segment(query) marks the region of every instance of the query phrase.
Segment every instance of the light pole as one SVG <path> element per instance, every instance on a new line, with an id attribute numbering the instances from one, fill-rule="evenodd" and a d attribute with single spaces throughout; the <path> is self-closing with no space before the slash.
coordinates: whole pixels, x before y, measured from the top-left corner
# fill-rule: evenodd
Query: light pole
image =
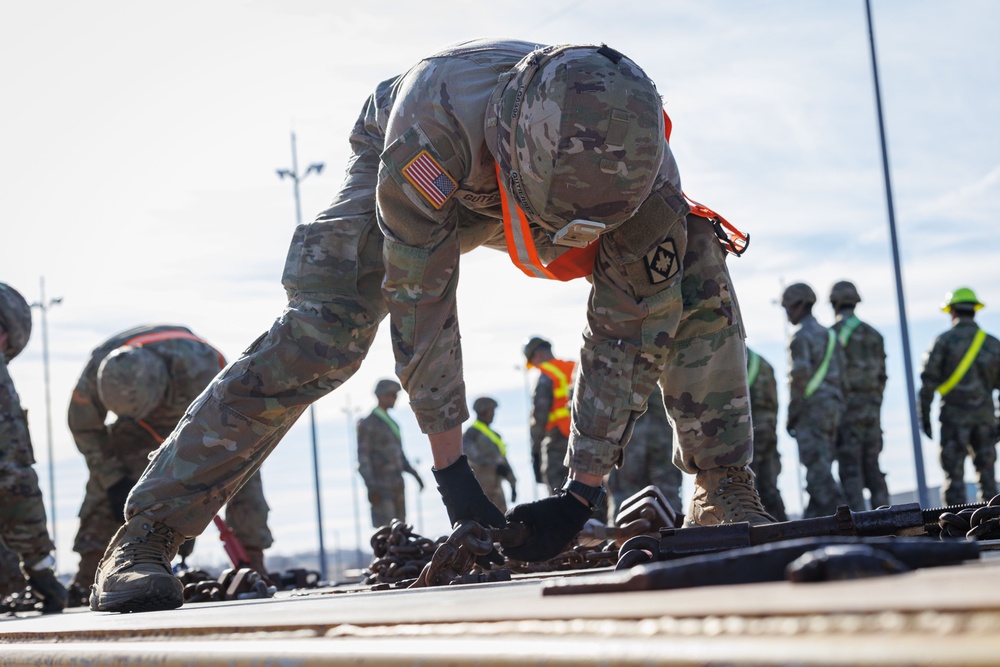
<path id="1" fill-rule="evenodd" d="M 54 546 L 56 542 L 56 514 L 54 468 L 54 452 L 52 430 L 49 363 L 47 325 L 47 312 L 50 307 L 62 303 L 62 297 L 54 298 L 47 301 L 45 295 L 45 282 L 44 277 L 40 277 L 40 300 L 31 304 L 31 308 L 37 308 L 41 311 L 42 344 L 46 421 L 48 468 L 50 499 L 49 515 L 51 519 L 51 538 Z"/>
<path id="2" fill-rule="evenodd" d="M 316 422 L 314 405 L 310 403 L 309 410 L 315 496 L 318 538 L 319 564 L 321 578 L 327 581 L 327 563 L 324 543 L 323 522 L 318 455 Z M 297 227 L 301 225 L 300 182 L 312 173 L 320 175 L 324 167 L 324 163 L 311 163 L 301 175 L 298 169 L 296 145 L 296 138 L 294 130 L 291 134 L 291 143 L 292 165 L 291 169 L 279 169 L 275 171 L 281 179 L 290 178 L 293 182 L 296 223 Z"/>
<path id="3" fill-rule="evenodd" d="M 347 418 L 347 433 L 349 456 L 349 471 L 351 478 L 352 501 L 353 507 L 355 530 L 355 546 L 356 564 L 358 569 L 363 568 L 362 555 L 361 530 L 357 480 L 358 474 L 358 468 L 356 438 L 355 412 L 350 403 L 349 395 L 346 406 L 343 410 Z"/>
<path id="4" fill-rule="evenodd" d="M 903 358 L 911 426 L 912 443 L 915 463 L 915 471 L 919 503 L 925 508 L 931 505 L 925 477 L 921 438 L 916 407 L 916 392 L 912 366 L 908 329 L 901 273 L 901 268 L 894 214 L 894 208 L 882 107 L 875 45 L 871 14 L 870 0 L 866 0 L 865 4 L 879 133 L 884 181 L 895 279 L 896 293 L 899 311 Z"/>

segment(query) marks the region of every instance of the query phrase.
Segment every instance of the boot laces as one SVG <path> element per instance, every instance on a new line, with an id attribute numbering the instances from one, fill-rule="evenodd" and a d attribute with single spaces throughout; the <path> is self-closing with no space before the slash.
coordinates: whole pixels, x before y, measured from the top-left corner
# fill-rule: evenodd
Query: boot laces
<path id="1" fill-rule="evenodd" d="M 147 530 L 147 534 L 143 537 L 134 538 L 122 543 L 119 561 L 130 561 L 136 564 L 143 563 L 165 565 L 169 568 L 167 561 L 167 555 L 173 546 L 174 538 L 172 531 L 163 526 L 152 527 L 148 524 L 144 524 L 143 529 Z"/>
<path id="2" fill-rule="evenodd" d="M 741 507 L 745 513 L 758 514 L 769 516 L 763 506 L 759 496 L 755 489 L 752 473 L 747 469 L 733 468 L 728 476 L 720 480 L 717 493 L 727 505 Z"/>

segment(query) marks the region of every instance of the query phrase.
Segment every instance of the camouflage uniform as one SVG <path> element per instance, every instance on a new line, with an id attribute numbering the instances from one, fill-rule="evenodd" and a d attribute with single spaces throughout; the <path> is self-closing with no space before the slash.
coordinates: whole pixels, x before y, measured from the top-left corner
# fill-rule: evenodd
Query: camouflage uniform
<path id="1" fill-rule="evenodd" d="M 84 457 L 90 473 L 83 502 L 79 512 L 80 523 L 73 550 L 81 555 L 80 570 L 73 583 L 87 589 L 102 554 L 121 522 L 107 495 L 108 488 L 122 480 L 138 480 L 149 465 L 150 455 L 174 428 L 186 409 L 219 372 L 224 363 L 219 352 L 203 341 L 186 338 L 168 338 L 142 344 L 143 348 L 156 354 L 166 363 L 168 382 L 163 399 L 141 420 L 118 418 L 109 425 L 105 424 L 109 411 L 98 392 L 98 372 L 102 361 L 129 341 L 144 335 L 176 332 L 193 335 L 188 328 L 171 325 L 143 325 L 115 335 L 94 350 L 74 389 L 68 412 L 68 422 L 77 447 Z M 274 542 L 266 523 L 268 508 L 259 478 L 247 482 L 227 507 L 226 520 L 247 549 L 266 549 Z"/>
<path id="2" fill-rule="evenodd" d="M 468 458 L 471 467 L 488 498 L 503 512 L 507 509 L 505 494 L 501 482 L 506 479 L 513 490 L 516 485 L 516 478 L 506 456 L 488 436 L 474 426 L 470 426 L 463 434 L 463 449 Z M 489 430 L 498 438 L 500 437 L 489 425 L 479 422 L 484 427 Z"/>
<path id="3" fill-rule="evenodd" d="M 806 387 L 824 359 L 828 344 L 828 328 L 822 327 L 810 313 L 801 320 L 789 343 L 789 387 L 788 430 L 797 439 L 800 462 L 806 469 L 806 490 L 809 495 L 809 501 L 804 511 L 805 518 L 834 514 L 838 505 L 844 504 L 844 493 L 832 474 L 837 432 L 843 413 L 842 377 L 844 360 L 843 350 L 835 344 L 826 375 L 819 387 L 809 398 L 805 397 Z"/>
<path id="4" fill-rule="evenodd" d="M 837 442 L 837 454 L 839 477 L 851 510 L 866 510 L 863 491 L 866 487 L 870 491 L 872 509 L 889 504 L 889 496 L 884 474 L 879 467 L 879 458 L 883 445 L 880 415 L 885 384 L 887 379 L 883 338 L 880 333 L 868 324 L 857 319 L 852 309 L 841 309 L 832 328 L 838 335 L 838 339 L 845 354 L 843 389 L 845 397 L 845 417 L 840 424 Z"/>
<path id="5" fill-rule="evenodd" d="M 559 428 L 547 428 L 549 417 L 554 401 L 554 385 L 551 378 L 542 373 L 539 377 L 533 392 L 530 420 L 530 431 L 533 462 L 537 455 L 540 466 L 541 480 L 551 492 L 560 489 L 568 475 L 568 469 L 565 462 L 569 441 Z"/>
<path id="6" fill-rule="evenodd" d="M 988 335 L 971 365 L 959 383 L 942 397 L 940 413 L 941 431 L 940 461 L 946 477 L 942 491 L 945 505 L 962 504 L 966 502 L 964 471 L 966 457 L 970 455 L 978 476 L 980 501 L 988 501 L 998 493 L 995 475 L 996 449 L 996 424 L 994 392 L 1000 390 L 1000 341 Z M 938 336 L 924 358 L 919 395 L 920 417 L 929 424 L 931 405 L 937 388 L 950 378 L 969 348 L 979 328 L 970 318 L 956 322 L 950 330 Z"/>
<path id="7" fill-rule="evenodd" d="M 756 485 L 765 509 L 780 522 L 788 519 L 778 485 L 778 477 L 781 471 L 781 463 L 777 441 L 777 421 L 778 403 L 776 378 L 773 367 L 767 360 L 748 349 L 748 371 L 750 375 L 750 400 L 754 439 L 754 454 L 750 465 L 756 476 Z"/>
<path id="8" fill-rule="evenodd" d="M 345 182 L 327 210 L 294 232 L 282 281 L 290 298 L 285 312 L 192 405 L 131 494 L 127 511 L 187 537 L 199 534 L 244 477 L 254 472 L 308 405 L 343 384 L 359 367 L 383 318 L 388 312 L 398 375 L 423 433 L 436 434 L 459 428 L 468 417 L 456 301 L 460 254 L 479 246 L 506 249 L 494 155 L 485 140 L 487 129 L 509 137 L 510 129 L 494 126 L 490 103 L 499 79 L 536 46 L 516 41 L 483 41 L 463 44 L 423 60 L 404 75 L 381 83 L 365 104 L 351 137 L 352 154 Z M 600 237 L 574 402 L 568 460 L 580 472 L 603 475 L 620 462 L 622 449 L 656 382 L 662 375 L 666 406 L 677 428 L 679 444 L 674 460 L 687 472 L 747 464 L 752 448 L 743 333 L 722 249 L 709 221 L 688 217 L 677 169 L 668 145 L 657 141 L 659 171 L 635 216 Z M 546 228 L 531 226 L 539 254 L 546 263 L 568 249 L 553 243 Z M 411 167 L 423 164 L 438 176 L 419 186 Z M 595 215 L 628 208 L 611 193 Z M 583 184 L 568 173 L 564 182 L 569 189 Z"/>
<path id="9" fill-rule="evenodd" d="M 610 471 L 607 484 L 608 492 L 608 522 L 612 523 L 624 500 L 653 484 L 660 489 L 672 507 L 679 513 L 683 513 L 680 494 L 683 473 L 672 463 L 673 432 L 663 405 L 662 393 L 657 386 L 647 403 L 647 410 L 635 423 L 621 466 Z"/>
<path id="10" fill-rule="evenodd" d="M 0 540 L 0 598 L 4 597 L 10 594 L 23 590 L 28 584 L 27 580 L 20 568 L 20 558 L 17 554 L 4 546 Z"/>
<path id="11" fill-rule="evenodd" d="M 366 417 L 358 421 L 357 428 L 358 461 L 359 471 L 367 487 L 373 527 L 389 526 L 393 519 L 406 520 L 404 472 L 417 476 L 416 472 L 405 457 L 398 428 L 393 428 L 385 419 L 392 421 L 386 412 L 377 407 Z"/>
<path id="12" fill-rule="evenodd" d="M 37 475 L 33 467 L 35 461 L 25 412 L 22 408 L 9 371 L 6 356 L 0 353 L 0 538 L 7 547 L 19 555 L 22 567 L 33 565 L 47 558 L 55 547 L 47 531 L 47 519 Z"/>

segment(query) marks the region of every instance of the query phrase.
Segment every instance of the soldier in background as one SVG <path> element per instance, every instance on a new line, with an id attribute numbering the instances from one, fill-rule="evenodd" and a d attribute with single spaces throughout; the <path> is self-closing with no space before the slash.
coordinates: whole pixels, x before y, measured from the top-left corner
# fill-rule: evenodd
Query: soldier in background
<path id="1" fill-rule="evenodd" d="M 499 435 L 491 427 L 498 404 L 495 399 L 488 397 L 480 397 L 475 400 L 472 407 L 477 418 L 463 434 L 463 450 L 476 477 L 490 501 L 502 511 L 506 512 L 507 506 L 501 481 L 506 480 L 510 488 L 510 503 L 517 502 L 516 477 L 506 456 L 507 446 Z"/>
<path id="2" fill-rule="evenodd" d="M 795 283 L 785 289 L 781 302 L 789 322 L 797 327 L 790 339 L 788 348 L 789 364 L 789 401 L 786 430 L 797 439 L 800 463 L 806 468 L 806 490 L 810 498 L 804 512 L 804 518 L 833 515 L 838 505 L 844 504 L 844 493 L 832 473 L 837 433 L 843 413 L 842 377 L 843 373 L 843 351 L 837 343 L 836 334 L 818 323 L 811 312 L 817 296 L 806 283 Z"/>
<path id="3" fill-rule="evenodd" d="M 389 525 L 393 519 L 406 520 L 404 471 L 414 477 L 422 491 L 424 487 L 423 480 L 407 459 L 403 450 L 399 425 L 386 412 L 395 406 L 401 386 L 393 380 L 384 379 L 377 383 L 374 391 L 378 404 L 367 417 L 360 420 L 357 425 L 358 469 L 366 485 L 371 509 L 372 525 L 376 528 Z"/>
<path id="4" fill-rule="evenodd" d="M 781 464 L 777 440 L 777 421 L 778 403 L 776 378 L 773 367 L 769 362 L 754 351 L 748 348 L 748 380 L 750 392 L 750 402 L 754 439 L 754 455 L 750 465 L 756 476 L 755 483 L 766 511 L 778 521 L 787 521 L 786 510 L 778 486 L 778 477 L 781 471 Z"/>
<path id="5" fill-rule="evenodd" d="M 946 477 L 941 493 L 946 506 L 966 503 L 964 475 L 966 457 L 971 455 L 978 479 L 980 501 L 989 501 L 998 493 L 995 475 L 997 425 L 995 392 L 1000 391 L 1000 341 L 979 328 L 975 321 L 975 313 L 984 306 L 970 288 L 961 287 L 947 295 L 941 310 L 951 315 L 952 328 L 937 337 L 924 358 L 919 393 L 919 411 L 923 430 L 928 438 L 933 438 L 930 413 L 935 392 L 941 395 L 940 419 L 941 427 L 940 461 Z"/>
<path id="6" fill-rule="evenodd" d="M 841 420 L 837 442 L 838 474 L 851 510 L 861 511 L 866 509 L 863 491 L 868 488 L 872 508 L 888 505 L 890 501 L 884 474 L 878 464 L 883 445 L 880 413 L 887 378 L 883 337 L 877 330 L 857 317 L 854 311 L 861 298 L 854 284 L 847 281 L 839 281 L 832 286 L 829 299 L 836 317 L 833 327 L 845 357 L 843 388 L 845 399 L 845 418 Z"/>
<path id="7" fill-rule="evenodd" d="M 75 387 L 68 410 L 69 427 L 77 447 L 85 459 L 89 473 L 74 549 L 80 556 L 79 568 L 70 585 L 70 606 L 84 605 L 98 564 L 109 541 L 123 520 L 127 496 L 149 463 L 149 457 L 183 417 L 187 408 L 227 363 L 219 351 L 183 326 L 163 324 L 139 326 L 112 336 L 94 350 Z M 226 506 L 226 520 L 246 550 L 251 568 L 266 576 L 263 551 L 274 543 L 267 525 L 268 509 L 258 471 L 248 471 L 247 480 Z M 115 414 L 115 420 L 106 425 L 109 412 Z M 188 544 L 183 553 L 189 553 L 194 544 Z"/>
<path id="8" fill-rule="evenodd" d="M 672 462 L 673 432 L 664 407 L 661 391 L 657 385 L 648 401 L 646 412 L 635 421 L 631 438 L 620 467 L 614 468 L 609 474 L 607 485 L 608 491 L 608 504 L 607 523 L 612 524 L 624 500 L 650 485 L 656 486 L 663 494 L 673 509 L 679 514 L 683 513 L 680 493 L 683 477 L 682 471 Z"/>
<path id="9" fill-rule="evenodd" d="M 545 485 L 550 494 L 558 493 L 567 477 L 568 469 L 565 462 L 571 423 L 570 408 L 572 400 L 573 376 L 576 364 L 572 361 L 558 359 L 553 355 L 551 342 L 538 337 L 532 337 L 523 348 L 527 368 L 538 368 L 540 374 L 533 393 L 530 420 L 531 454 L 535 481 Z"/>
<path id="10" fill-rule="evenodd" d="M 8 285 L 0 282 L 0 542 L 18 555 L 20 568 L 34 593 L 42 600 L 42 613 L 59 613 L 66 605 L 67 591 L 54 572 L 55 559 L 52 554 L 55 547 L 47 531 L 47 518 L 37 475 L 33 467 L 35 462 L 26 416 L 8 370 L 8 363 L 18 355 L 28 343 L 32 325 L 30 307 L 20 293 Z"/>

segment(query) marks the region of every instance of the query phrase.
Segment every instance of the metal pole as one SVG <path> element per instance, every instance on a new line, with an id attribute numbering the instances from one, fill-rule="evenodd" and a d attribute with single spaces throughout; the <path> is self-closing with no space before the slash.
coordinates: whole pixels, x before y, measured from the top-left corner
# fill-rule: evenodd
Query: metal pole
<path id="1" fill-rule="evenodd" d="M 349 452 L 352 499 L 355 529 L 355 544 L 356 564 L 359 569 L 363 567 L 362 556 L 361 528 L 357 478 L 358 474 L 358 467 L 356 445 L 356 430 L 354 422 L 354 412 L 350 404 L 350 397 L 348 396 L 344 411 L 347 417 L 348 448 Z"/>
<path id="2" fill-rule="evenodd" d="M 50 494 L 49 507 L 49 514 L 51 521 L 51 538 L 54 546 L 56 542 L 56 512 L 55 489 L 53 431 L 52 426 L 50 380 L 47 323 L 47 312 L 49 307 L 61 303 L 62 299 L 57 298 L 46 301 L 45 292 L 45 278 L 40 276 L 40 301 L 30 304 L 39 309 L 41 313 L 42 345 L 46 422 L 49 489 Z M 53 557 L 58 552 L 54 549 Z"/>
<path id="3" fill-rule="evenodd" d="M 927 488 L 924 468 L 921 439 L 916 406 L 916 392 L 912 366 L 908 331 L 896 229 L 894 215 L 894 210 L 883 115 L 873 27 L 870 0 L 865 0 L 871 59 L 880 141 L 889 226 L 901 333 L 904 366 L 911 425 L 912 442 L 915 464 L 916 479 L 920 504 L 925 508 L 931 505 Z"/>
<path id="4" fill-rule="evenodd" d="M 327 562 L 324 541 L 323 519 L 322 508 L 316 421 L 314 404 L 310 404 L 309 409 L 313 473 L 317 523 L 319 562 L 320 575 L 323 580 L 327 580 Z M 302 225 L 299 181 L 312 172 L 320 173 L 323 167 L 322 163 L 313 163 L 303 175 L 298 172 L 296 137 L 293 130 L 291 137 L 292 170 L 278 170 L 279 177 L 292 179 L 294 187 L 295 217 L 297 226 Z"/>

